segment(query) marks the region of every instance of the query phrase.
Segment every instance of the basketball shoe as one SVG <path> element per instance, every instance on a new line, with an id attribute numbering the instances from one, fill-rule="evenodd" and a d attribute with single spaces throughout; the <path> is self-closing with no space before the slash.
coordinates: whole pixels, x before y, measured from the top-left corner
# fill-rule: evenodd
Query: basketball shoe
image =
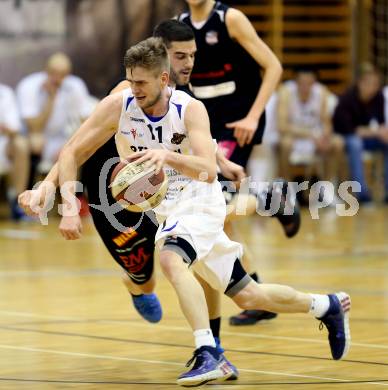
<path id="1" fill-rule="evenodd" d="M 351 305 L 351 301 L 349 295 L 343 292 L 328 295 L 330 302 L 329 308 L 326 314 L 322 317 L 317 319 L 321 321 L 320 326 L 320 331 L 323 327 L 324 324 L 328 331 L 328 338 L 331 350 L 331 353 L 334 360 L 339 360 L 345 357 L 349 349 L 351 337 L 350 336 L 349 317 L 349 313 Z"/>
<path id="2" fill-rule="evenodd" d="M 236 315 L 229 318 L 229 324 L 234 326 L 245 325 L 252 325 L 264 320 L 268 320 L 273 319 L 277 317 L 277 313 L 270 312 L 263 310 L 245 310 L 240 313 Z"/>
<path id="3" fill-rule="evenodd" d="M 162 317 L 162 309 L 159 301 L 155 293 L 150 294 L 134 295 L 131 294 L 134 306 L 140 315 L 146 320 L 152 323 L 156 323 L 160 321 Z"/>
<path id="4" fill-rule="evenodd" d="M 279 204 L 279 209 L 272 217 L 277 218 L 282 226 L 285 234 L 288 238 L 294 237 L 299 231 L 301 222 L 300 209 L 296 196 L 296 193 L 294 193 L 286 180 L 281 178 L 273 180 L 270 184 L 266 201 L 266 210 L 270 209 L 272 200 L 274 197 L 275 204 Z"/>
<path id="5" fill-rule="evenodd" d="M 239 376 L 239 372 L 238 370 L 223 354 L 225 351 L 221 345 L 220 340 L 218 337 L 214 337 L 216 345 L 216 348 L 219 353 L 222 354 L 227 364 L 232 372 L 232 375 L 226 380 L 237 380 Z"/>
<path id="6" fill-rule="evenodd" d="M 194 362 L 193 367 L 188 371 L 180 375 L 177 380 L 177 384 L 186 387 L 193 387 L 200 386 L 210 381 L 217 380 L 226 380 L 233 374 L 224 356 L 217 351 L 217 349 L 209 346 L 202 346 L 194 351 L 193 357 L 187 362 L 186 366 L 189 367 Z"/>

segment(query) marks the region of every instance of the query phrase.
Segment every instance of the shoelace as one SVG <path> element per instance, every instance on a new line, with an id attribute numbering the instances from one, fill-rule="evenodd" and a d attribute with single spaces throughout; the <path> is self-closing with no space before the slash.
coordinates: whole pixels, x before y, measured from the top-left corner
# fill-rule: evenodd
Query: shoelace
<path id="1" fill-rule="evenodd" d="M 203 352 L 198 349 L 196 349 L 193 354 L 193 355 L 186 364 L 186 367 L 189 367 L 193 362 L 201 353 L 201 352 Z"/>

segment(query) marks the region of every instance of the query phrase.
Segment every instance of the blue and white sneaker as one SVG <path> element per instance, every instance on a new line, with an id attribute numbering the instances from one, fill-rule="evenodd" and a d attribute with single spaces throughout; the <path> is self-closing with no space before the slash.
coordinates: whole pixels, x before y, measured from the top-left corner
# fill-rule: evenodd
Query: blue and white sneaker
<path id="1" fill-rule="evenodd" d="M 339 360 L 345 357 L 349 349 L 351 337 L 350 336 L 349 317 L 349 313 L 351 305 L 351 301 L 349 295 L 343 291 L 335 294 L 329 294 L 330 305 L 326 314 L 322 317 L 317 319 L 321 321 L 320 330 L 322 329 L 324 324 L 328 330 L 329 334 L 328 337 L 332 356 L 334 360 Z"/>
<path id="2" fill-rule="evenodd" d="M 134 306 L 140 315 L 146 320 L 152 323 L 156 323 L 160 321 L 162 317 L 162 309 L 158 297 L 153 293 L 149 294 L 144 294 L 137 296 L 132 295 L 131 294 Z"/>
<path id="3" fill-rule="evenodd" d="M 225 350 L 223 348 L 220 343 L 220 339 L 218 337 L 214 337 L 217 351 L 224 357 L 225 361 L 229 367 L 232 372 L 232 375 L 226 380 L 237 380 L 239 376 L 239 372 L 237 368 L 226 358 L 224 354 Z"/>
<path id="4" fill-rule="evenodd" d="M 187 362 L 186 366 L 189 367 L 195 359 L 195 362 L 192 369 L 180 375 L 177 380 L 177 384 L 184 387 L 193 387 L 200 386 L 210 381 L 217 380 L 227 380 L 232 374 L 232 373 L 223 355 L 218 353 L 216 348 L 208 346 L 203 346 L 194 351 L 193 357 Z M 214 356 L 218 354 L 218 359 Z"/>

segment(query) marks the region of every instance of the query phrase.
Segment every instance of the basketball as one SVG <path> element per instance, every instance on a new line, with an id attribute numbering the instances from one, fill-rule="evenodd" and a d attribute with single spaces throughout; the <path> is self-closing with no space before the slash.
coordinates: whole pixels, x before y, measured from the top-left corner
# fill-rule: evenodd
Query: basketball
<path id="1" fill-rule="evenodd" d="M 151 210 L 160 204 L 163 200 L 166 194 L 168 183 L 167 178 L 162 169 L 157 175 L 153 167 L 145 167 L 145 163 L 137 164 L 130 158 L 117 164 L 112 173 L 109 187 L 115 200 L 121 204 L 123 208 L 133 212 L 141 212 Z"/>

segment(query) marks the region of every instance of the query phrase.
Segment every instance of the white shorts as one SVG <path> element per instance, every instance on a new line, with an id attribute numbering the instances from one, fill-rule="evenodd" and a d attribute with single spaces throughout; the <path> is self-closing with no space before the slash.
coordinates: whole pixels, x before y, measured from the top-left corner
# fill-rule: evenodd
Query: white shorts
<path id="1" fill-rule="evenodd" d="M 158 208 L 155 209 L 160 225 L 155 238 L 156 243 L 168 237 L 176 236 L 187 240 L 195 251 L 197 256 L 192 268 L 215 289 L 224 292 L 229 284 L 235 260 L 241 258 L 243 250 L 241 244 L 230 240 L 223 231 L 223 227 L 226 213 L 226 206 L 219 182 L 210 184 L 194 181 L 186 186 L 177 200 L 169 206 L 168 216 L 158 213 Z M 164 214 L 166 209 L 162 208 Z"/>

